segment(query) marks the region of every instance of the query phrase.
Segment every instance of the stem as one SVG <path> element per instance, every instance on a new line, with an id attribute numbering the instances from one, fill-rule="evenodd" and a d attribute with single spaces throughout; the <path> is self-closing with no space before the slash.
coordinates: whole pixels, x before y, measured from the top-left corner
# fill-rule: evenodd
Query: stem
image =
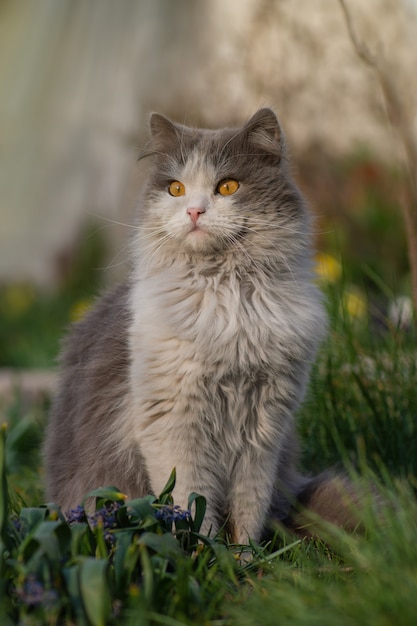
<path id="1" fill-rule="evenodd" d="M 408 253 L 411 275 L 411 287 L 414 311 L 414 321 L 417 326 L 417 175 L 417 143 L 414 138 L 412 124 L 403 101 L 400 97 L 393 75 L 389 72 L 385 63 L 371 52 L 364 42 L 360 40 L 355 30 L 351 16 L 346 4 L 345 0 L 339 0 L 343 11 L 349 35 L 355 50 L 360 59 L 374 71 L 381 87 L 385 102 L 388 117 L 393 127 L 396 131 L 403 145 L 406 159 L 405 166 L 407 177 L 407 192 L 404 202 L 400 203 L 402 209 L 406 230 Z"/>

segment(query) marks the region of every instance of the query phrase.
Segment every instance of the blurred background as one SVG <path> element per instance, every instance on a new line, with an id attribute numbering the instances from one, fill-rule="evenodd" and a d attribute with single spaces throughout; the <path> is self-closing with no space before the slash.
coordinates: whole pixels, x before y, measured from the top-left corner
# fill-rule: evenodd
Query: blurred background
<path id="1" fill-rule="evenodd" d="M 127 242 L 145 166 L 137 163 L 138 150 L 146 139 L 149 113 L 155 109 L 181 122 L 210 127 L 241 123 L 263 105 L 274 107 L 285 129 L 296 176 L 315 213 L 318 275 L 327 290 L 338 290 L 349 316 L 374 320 L 378 326 L 399 307 L 404 321 L 410 294 L 409 264 L 401 210 L 406 184 L 404 147 L 390 124 L 381 88 L 375 73 L 359 59 L 351 42 L 339 0 L 106 0 L 0 0 L 0 368 L 48 368 L 54 365 L 59 339 L 68 323 L 82 315 L 97 292 L 128 273 Z M 410 121 L 410 132 L 417 134 L 417 0 L 346 0 L 359 38 L 384 62 L 395 80 Z"/>

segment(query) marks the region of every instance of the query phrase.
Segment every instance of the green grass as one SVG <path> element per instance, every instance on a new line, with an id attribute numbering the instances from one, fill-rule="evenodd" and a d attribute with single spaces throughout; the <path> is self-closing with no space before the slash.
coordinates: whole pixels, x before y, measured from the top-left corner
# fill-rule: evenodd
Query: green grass
<path id="1" fill-rule="evenodd" d="M 417 475 L 417 353 L 414 333 L 387 333 L 383 336 L 372 338 L 371 329 L 361 342 L 359 334 L 350 336 L 340 329 L 333 328 L 316 364 L 311 378 L 310 389 L 300 415 L 300 430 L 304 442 L 304 460 L 306 468 L 316 471 L 326 466 L 340 465 L 341 460 L 360 470 L 362 464 L 383 475 L 387 470 L 391 475 L 411 479 Z"/>

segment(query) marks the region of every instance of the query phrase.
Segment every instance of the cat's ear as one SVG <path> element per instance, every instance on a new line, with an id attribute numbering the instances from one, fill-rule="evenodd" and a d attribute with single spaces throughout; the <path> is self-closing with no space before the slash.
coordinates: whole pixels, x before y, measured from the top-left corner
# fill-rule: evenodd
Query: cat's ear
<path id="1" fill-rule="evenodd" d="M 157 113 L 152 113 L 150 117 L 149 126 L 150 126 L 151 136 L 153 141 L 171 141 L 176 140 L 177 136 L 177 130 L 175 124 L 166 117 L 161 114 Z"/>
<path id="2" fill-rule="evenodd" d="M 140 159 L 160 153 L 168 153 L 178 141 L 178 130 L 175 124 L 166 117 L 158 113 L 151 113 L 149 124 L 150 129 L 151 139 L 141 152 L 138 159 Z"/>
<path id="3" fill-rule="evenodd" d="M 248 141 L 255 147 L 276 156 L 281 156 L 285 145 L 285 141 L 283 133 L 275 113 L 270 108 L 262 108 L 245 124 L 244 128 Z"/>

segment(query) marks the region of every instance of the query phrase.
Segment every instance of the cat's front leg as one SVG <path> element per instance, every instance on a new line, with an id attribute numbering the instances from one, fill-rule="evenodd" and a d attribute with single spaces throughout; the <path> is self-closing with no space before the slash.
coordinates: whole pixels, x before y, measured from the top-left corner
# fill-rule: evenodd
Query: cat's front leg
<path id="1" fill-rule="evenodd" d="M 189 495 L 194 492 L 204 496 L 208 502 L 202 530 L 206 534 L 211 530 L 213 535 L 219 530 L 221 523 L 219 512 L 221 505 L 219 500 L 224 488 L 224 482 L 219 475 L 218 462 L 199 423 L 190 419 L 175 419 L 171 416 L 158 419 L 152 427 L 148 428 L 142 433 L 140 445 L 146 464 L 153 492 L 157 495 L 162 491 L 174 467 L 176 471 L 176 483 L 173 492 L 174 503 L 184 509 L 188 508 Z"/>
<path id="2" fill-rule="evenodd" d="M 247 544 L 249 539 L 259 542 L 271 501 L 277 464 L 277 454 L 269 450 L 261 450 L 257 447 L 249 445 L 242 452 L 234 466 L 229 505 L 230 517 L 228 526 L 232 543 Z"/>

